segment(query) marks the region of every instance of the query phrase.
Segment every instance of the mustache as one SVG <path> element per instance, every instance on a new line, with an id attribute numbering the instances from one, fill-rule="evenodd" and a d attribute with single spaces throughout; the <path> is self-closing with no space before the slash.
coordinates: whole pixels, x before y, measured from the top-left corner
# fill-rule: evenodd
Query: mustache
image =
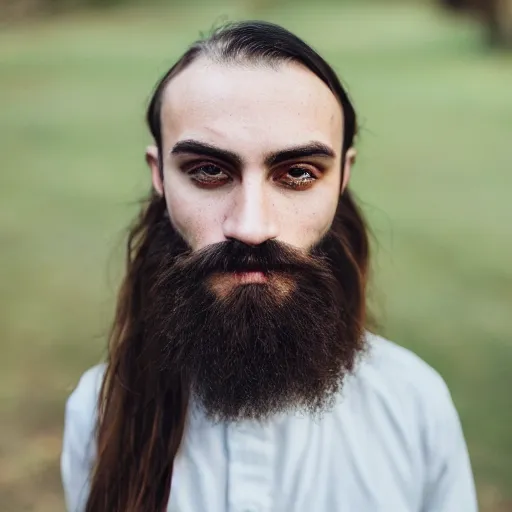
<path id="1" fill-rule="evenodd" d="M 325 268 L 325 259 L 317 253 L 316 246 L 309 252 L 304 252 L 283 242 L 269 240 L 256 246 L 251 246 L 236 240 L 229 240 L 210 245 L 197 251 L 189 251 L 176 257 L 173 267 L 178 272 L 194 269 L 194 274 L 199 278 L 203 278 L 215 273 L 231 273 L 253 271 L 259 271 L 265 273 L 280 272 L 295 274 L 316 269 L 320 272 Z"/>

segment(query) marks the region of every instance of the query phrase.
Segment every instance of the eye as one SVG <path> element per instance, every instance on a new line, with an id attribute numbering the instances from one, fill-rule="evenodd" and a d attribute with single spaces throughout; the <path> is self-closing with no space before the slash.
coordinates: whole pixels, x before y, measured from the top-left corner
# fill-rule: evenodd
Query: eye
<path id="1" fill-rule="evenodd" d="M 205 163 L 194 168 L 188 171 L 188 173 L 194 181 L 203 186 L 218 186 L 228 182 L 232 178 L 220 167 L 211 163 Z"/>
<path id="2" fill-rule="evenodd" d="M 313 177 L 310 172 L 301 168 L 294 168 L 289 171 L 288 170 L 288 175 L 294 179 L 308 179 Z"/>
<path id="3" fill-rule="evenodd" d="M 280 180 L 283 185 L 290 188 L 298 190 L 309 188 L 317 178 L 314 171 L 308 166 L 295 166 L 290 168 L 284 173 L 280 175 Z"/>

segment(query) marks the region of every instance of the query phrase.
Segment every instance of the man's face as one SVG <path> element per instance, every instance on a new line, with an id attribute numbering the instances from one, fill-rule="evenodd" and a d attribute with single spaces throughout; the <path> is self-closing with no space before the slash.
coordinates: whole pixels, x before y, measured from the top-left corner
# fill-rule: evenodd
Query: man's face
<path id="1" fill-rule="evenodd" d="M 287 243 L 296 248 L 307 250 L 322 238 L 331 226 L 341 191 L 348 178 L 353 154 L 349 151 L 343 182 L 341 169 L 342 113 L 337 100 L 325 84 L 306 68 L 293 63 L 274 66 L 234 65 L 218 64 L 205 59 L 199 59 L 171 80 L 164 93 L 161 115 L 162 129 L 163 180 L 160 175 L 156 148 L 148 148 L 147 158 L 152 171 L 154 187 L 160 194 L 164 194 L 173 226 L 194 251 L 218 242 L 234 239 L 253 246 L 271 239 Z M 247 280 L 258 281 L 258 273 L 253 273 Z"/>
<path id="2" fill-rule="evenodd" d="M 164 195 L 170 219 L 162 218 L 154 225 L 144 267 L 146 289 L 143 310 L 147 354 L 157 354 L 150 364 L 176 372 L 212 417 L 221 419 L 264 418 L 276 412 L 298 407 L 313 411 L 321 410 L 332 398 L 363 347 L 361 336 L 360 302 L 364 300 L 359 271 L 339 233 L 341 217 L 336 216 L 340 194 L 348 178 L 354 150 L 347 151 L 343 180 L 341 171 L 342 111 L 331 91 L 315 75 L 294 63 L 275 67 L 229 66 L 198 60 L 172 80 L 165 90 L 161 115 L 162 127 L 163 181 L 156 148 L 149 148 L 147 154 L 156 191 Z"/>

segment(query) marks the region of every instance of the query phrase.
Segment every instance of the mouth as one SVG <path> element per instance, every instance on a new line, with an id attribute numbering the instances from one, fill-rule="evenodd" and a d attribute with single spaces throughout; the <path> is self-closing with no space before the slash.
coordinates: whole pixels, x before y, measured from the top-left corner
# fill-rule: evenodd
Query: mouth
<path id="1" fill-rule="evenodd" d="M 245 268 L 227 272 L 214 273 L 207 279 L 209 288 L 219 297 L 222 298 L 229 296 L 232 291 L 237 288 L 242 288 L 246 286 L 257 286 L 267 290 L 268 293 L 272 293 L 278 299 L 284 299 L 295 288 L 296 282 L 291 274 L 259 269 L 250 269 Z"/>
<path id="2" fill-rule="evenodd" d="M 246 271 L 238 271 L 233 273 L 233 276 L 237 283 L 241 284 L 260 283 L 264 283 L 268 281 L 268 277 L 263 271 L 257 270 L 250 270 Z"/>

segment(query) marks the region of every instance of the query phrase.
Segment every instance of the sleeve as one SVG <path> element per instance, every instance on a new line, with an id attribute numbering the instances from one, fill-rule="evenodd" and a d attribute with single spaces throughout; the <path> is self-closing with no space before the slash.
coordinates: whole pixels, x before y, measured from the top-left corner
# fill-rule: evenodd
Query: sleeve
<path id="1" fill-rule="evenodd" d="M 478 512 L 478 506 L 470 460 L 459 417 L 446 384 L 442 380 L 441 388 L 435 401 L 435 410 L 430 419 L 429 430 L 427 437 L 427 478 L 424 495 L 424 505 L 421 512 Z"/>
<path id="2" fill-rule="evenodd" d="M 98 383 L 98 373 L 95 369 L 91 369 L 82 376 L 77 386 L 66 402 L 65 412 L 63 441 L 60 464 L 61 468 L 61 475 L 67 512 L 84 512 L 89 489 L 89 480 L 94 458 L 94 433 L 96 417 L 96 406 Z"/>

